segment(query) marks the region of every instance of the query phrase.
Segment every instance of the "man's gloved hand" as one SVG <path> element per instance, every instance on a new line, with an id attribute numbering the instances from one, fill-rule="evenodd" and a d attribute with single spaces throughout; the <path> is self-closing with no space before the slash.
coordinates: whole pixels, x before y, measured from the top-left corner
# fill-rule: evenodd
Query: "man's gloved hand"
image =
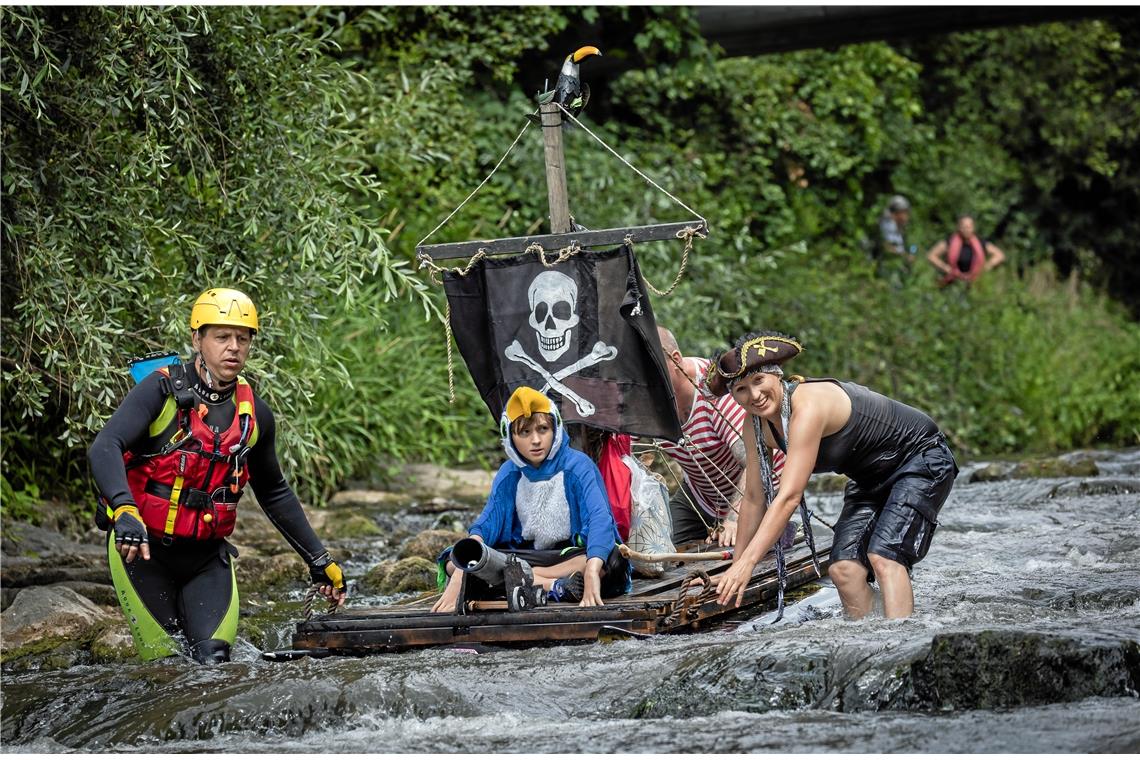
<path id="1" fill-rule="evenodd" d="M 150 554 L 146 528 L 139 516 L 136 506 L 132 504 L 124 504 L 115 509 L 113 516 L 113 529 L 115 533 L 115 545 L 124 560 L 128 564 L 140 556 L 145 560 L 150 560 Z"/>
<path id="2" fill-rule="evenodd" d="M 346 597 L 346 585 L 342 570 L 332 559 L 327 552 L 309 565 L 310 576 L 313 583 L 318 585 L 318 591 L 331 601 L 335 601 L 339 605 L 343 605 Z"/>

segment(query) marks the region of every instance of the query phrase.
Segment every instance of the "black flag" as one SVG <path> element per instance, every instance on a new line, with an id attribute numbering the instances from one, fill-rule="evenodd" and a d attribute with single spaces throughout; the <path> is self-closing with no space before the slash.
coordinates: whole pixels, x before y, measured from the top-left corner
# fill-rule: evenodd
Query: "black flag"
<path id="1" fill-rule="evenodd" d="M 458 346 L 481 395 L 497 421 L 513 390 L 523 384 L 545 391 L 558 401 L 564 420 L 610 431 L 677 441 L 680 436 L 680 426 L 651 307 L 633 252 L 627 245 L 601 253 L 583 251 L 554 266 L 545 266 L 537 252 L 502 259 L 480 259 L 464 276 L 450 270 L 444 274 L 445 289 L 451 308 L 451 324 Z"/>

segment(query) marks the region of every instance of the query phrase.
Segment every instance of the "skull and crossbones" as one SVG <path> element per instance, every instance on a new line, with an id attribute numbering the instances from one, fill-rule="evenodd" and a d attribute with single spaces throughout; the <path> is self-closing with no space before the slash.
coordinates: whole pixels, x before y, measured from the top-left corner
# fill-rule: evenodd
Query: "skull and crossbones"
<path id="1" fill-rule="evenodd" d="M 530 309 L 529 324 L 534 331 L 540 355 L 548 363 L 557 360 L 569 349 L 571 332 L 581 322 L 577 310 L 577 282 L 561 272 L 545 271 L 534 278 L 527 292 Z M 504 351 L 505 359 L 527 366 L 543 377 L 546 382 L 540 391 L 553 390 L 572 402 L 582 417 L 592 416 L 596 410 L 593 404 L 570 389 L 560 381 L 583 369 L 615 358 L 618 352 L 616 348 L 597 340 L 589 354 L 553 373 L 526 353 L 519 341 L 515 339 Z"/>

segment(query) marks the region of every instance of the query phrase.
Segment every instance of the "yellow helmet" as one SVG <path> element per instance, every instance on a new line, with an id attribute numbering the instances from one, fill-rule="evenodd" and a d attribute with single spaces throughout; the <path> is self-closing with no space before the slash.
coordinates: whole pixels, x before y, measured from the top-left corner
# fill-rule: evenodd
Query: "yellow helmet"
<path id="1" fill-rule="evenodd" d="M 213 288 L 202 293 L 193 305 L 190 317 L 190 326 L 193 331 L 205 325 L 225 325 L 250 328 L 255 334 L 259 327 L 257 311 L 251 299 L 241 291 L 228 288 Z"/>

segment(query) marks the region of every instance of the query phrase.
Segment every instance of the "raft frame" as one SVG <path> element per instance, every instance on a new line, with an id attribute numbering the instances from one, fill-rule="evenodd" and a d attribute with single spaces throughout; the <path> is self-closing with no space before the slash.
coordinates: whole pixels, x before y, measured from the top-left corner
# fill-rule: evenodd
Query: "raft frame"
<path id="1" fill-rule="evenodd" d="M 400 605 L 362 609 L 321 616 L 297 623 L 290 652 L 267 653 L 268 659 L 286 659 L 293 656 L 364 655 L 391 653 L 431 647 L 472 647 L 485 646 L 518 647 L 593 642 L 608 637 L 639 638 L 662 634 L 696 631 L 739 612 L 775 606 L 778 590 L 774 557 L 770 553 L 754 570 L 740 607 L 720 607 L 714 594 L 700 586 L 686 587 L 689 579 L 704 572 L 714 582 L 732 563 L 721 559 L 669 564 L 661 578 L 635 578 L 633 593 L 606 601 L 604 607 L 580 608 L 576 604 L 554 603 L 542 608 L 519 612 L 507 612 L 505 601 L 468 601 L 468 614 L 431 613 L 437 595 Z M 811 553 L 801 537 L 786 554 L 788 592 L 817 579 Z M 830 539 L 817 545 L 821 575 L 826 573 Z"/>

